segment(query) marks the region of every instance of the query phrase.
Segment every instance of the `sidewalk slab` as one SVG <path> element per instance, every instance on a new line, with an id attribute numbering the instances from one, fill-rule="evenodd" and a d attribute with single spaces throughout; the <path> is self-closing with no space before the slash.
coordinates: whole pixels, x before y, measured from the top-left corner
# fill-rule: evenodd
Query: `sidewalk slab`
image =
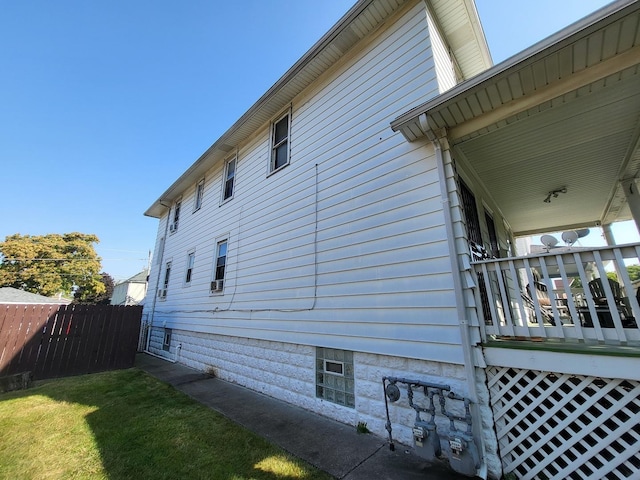
<path id="1" fill-rule="evenodd" d="M 390 451 L 387 440 L 372 434 L 358 434 L 354 425 L 350 426 L 235 384 L 219 379 L 177 363 L 173 363 L 145 354 L 137 354 L 135 366 L 164 382 L 168 383 L 197 401 L 277 445 L 297 457 L 341 480 L 442 480 L 469 479 L 450 470 L 444 461 L 432 464 L 414 454 L 409 447 L 396 444 L 396 451 Z"/>

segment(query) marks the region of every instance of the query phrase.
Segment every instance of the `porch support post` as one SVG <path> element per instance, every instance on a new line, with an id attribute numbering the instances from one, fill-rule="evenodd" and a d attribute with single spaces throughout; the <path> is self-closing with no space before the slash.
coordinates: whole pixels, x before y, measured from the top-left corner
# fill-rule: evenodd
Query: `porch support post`
<path id="1" fill-rule="evenodd" d="M 607 225 L 602 225 L 602 229 L 606 242 L 607 246 L 615 246 L 616 242 L 613 234 L 611 224 L 605 224 Z"/>
<path id="2" fill-rule="evenodd" d="M 613 233 L 611 224 L 605 224 L 607 225 L 602 225 L 602 229 L 607 246 L 615 246 L 616 242 Z M 618 269 L 614 261 L 614 269 L 618 279 L 622 278 Z"/>
<path id="3" fill-rule="evenodd" d="M 620 182 L 624 193 L 637 228 L 640 233 L 640 193 L 638 190 L 637 182 L 635 178 L 631 178 L 629 179 L 625 179 Z"/>
<path id="4" fill-rule="evenodd" d="M 481 456 L 480 466 L 475 474 L 485 480 L 488 476 L 488 467 L 486 461 L 487 455 L 483 431 L 476 375 L 476 367 L 474 355 L 472 352 L 471 331 L 470 323 L 466 316 L 464 297 L 453 224 L 449 191 L 446 175 L 445 156 L 442 143 L 448 141 L 445 134 L 442 139 L 428 127 L 427 115 L 423 113 L 420 117 L 421 124 L 427 133 L 427 137 L 431 142 L 434 148 L 441 192 L 441 198 L 445 220 L 445 226 L 449 248 L 456 303 L 456 308 L 459 319 L 465 371 L 469 390 L 468 395 L 471 402 L 470 406 L 473 419 L 473 436 L 478 441 Z"/>

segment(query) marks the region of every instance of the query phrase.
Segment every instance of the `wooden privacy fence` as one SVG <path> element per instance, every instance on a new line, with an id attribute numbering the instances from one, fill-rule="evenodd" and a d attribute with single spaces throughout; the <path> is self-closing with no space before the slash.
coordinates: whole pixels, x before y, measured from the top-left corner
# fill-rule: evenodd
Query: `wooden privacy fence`
<path id="1" fill-rule="evenodd" d="M 142 306 L 80 305 L 50 305 L 46 304 L 28 305 L 0 305 L 0 377 L 31 371 L 32 379 L 52 378 L 132 367 L 135 359 L 142 311 Z"/>

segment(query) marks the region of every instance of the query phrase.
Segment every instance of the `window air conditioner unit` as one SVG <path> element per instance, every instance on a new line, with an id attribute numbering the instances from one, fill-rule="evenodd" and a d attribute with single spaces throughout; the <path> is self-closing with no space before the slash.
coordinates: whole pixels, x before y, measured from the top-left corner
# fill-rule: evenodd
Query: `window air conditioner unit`
<path id="1" fill-rule="evenodd" d="M 158 292 L 158 297 L 161 298 L 166 298 L 167 290 L 165 289 L 159 289 Z"/>
<path id="2" fill-rule="evenodd" d="M 220 279 L 219 280 L 215 280 L 211 282 L 211 291 L 221 291 L 223 290 L 224 280 Z"/>

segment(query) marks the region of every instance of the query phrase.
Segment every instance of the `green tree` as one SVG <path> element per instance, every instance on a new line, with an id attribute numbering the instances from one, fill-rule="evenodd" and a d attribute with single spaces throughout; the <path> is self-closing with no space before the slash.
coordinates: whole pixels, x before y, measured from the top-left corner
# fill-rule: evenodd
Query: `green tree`
<path id="1" fill-rule="evenodd" d="M 632 282 L 638 280 L 640 280 L 640 265 L 630 265 L 628 266 L 627 267 L 627 271 Z"/>
<path id="2" fill-rule="evenodd" d="M 640 280 L 640 265 L 628 265 L 626 269 L 630 279 L 633 282 Z M 582 283 L 579 277 L 575 277 L 571 287 L 576 288 L 582 288 Z M 607 277 L 614 281 L 618 282 L 617 272 L 607 272 Z"/>
<path id="3" fill-rule="evenodd" d="M 100 274 L 101 280 L 105 287 L 105 291 L 101 293 L 96 293 L 95 290 L 89 290 L 85 287 L 81 287 L 77 288 L 74 294 L 74 303 L 105 305 L 109 304 L 114 289 L 115 283 L 113 279 L 109 274 L 103 272 Z"/>
<path id="4" fill-rule="evenodd" d="M 96 294 L 103 293 L 106 288 L 99 273 L 101 269 L 101 260 L 94 248 L 94 244 L 99 242 L 98 236 L 74 232 L 63 234 L 51 234 L 35 236 L 16 234 L 8 236 L 0 244 L 0 253 L 2 257 L 0 265 L 0 286 L 8 286 L 51 297 L 59 293 L 70 294 L 75 286 Z"/>

